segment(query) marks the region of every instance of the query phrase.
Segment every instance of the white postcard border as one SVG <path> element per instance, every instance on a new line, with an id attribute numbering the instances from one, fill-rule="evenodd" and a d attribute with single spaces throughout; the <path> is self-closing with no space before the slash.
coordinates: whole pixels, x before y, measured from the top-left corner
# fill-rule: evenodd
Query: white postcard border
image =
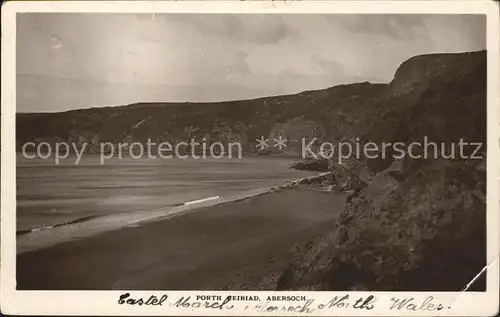
<path id="1" fill-rule="evenodd" d="M 209 316 L 222 315 L 264 315 L 283 316 L 306 315 L 367 316 L 398 315 L 419 316 L 489 316 L 497 314 L 499 301 L 499 212 L 499 133 L 499 73 L 493 70 L 500 70 L 499 57 L 499 6 L 492 1 L 469 0 L 465 1 L 308 1 L 196 1 L 154 2 L 150 1 L 28 2 L 8 2 L 2 6 L 2 70 L 1 91 L 2 105 L 1 128 L 1 216 L 0 297 L 1 311 L 6 314 L 53 315 L 203 315 Z M 16 16 L 17 12 L 44 12 L 183 13 L 355 13 L 384 13 L 487 14 L 488 99 L 487 118 L 488 135 L 487 170 L 487 248 L 488 268 L 486 292 L 294 292 L 281 292 L 277 295 L 303 295 L 314 300 L 315 310 L 309 313 L 291 312 L 263 312 L 251 307 L 252 302 L 231 302 L 233 309 L 177 307 L 171 304 L 181 297 L 207 294 L 224 296 L 232 295 L 259 296 L 263 299 L 278 293 L 270 291 L 129 291 L 133 297 L 168 296 L 163 306 L 130 306 L 117 304 L 119 296 L 128 291 L 16 291 L 16 213 L 16 194 L 15 190 L 16 176 L 15 136 L 16 74 Z M 373 310 L 356 310 L 351 307 L 319 309 L 318 305 L 345 294 L 357 298 L 373 295 L 378 299 Z M 431 295 L 435 303 L 441 303 L 446 307 L 440 311 L 418 311 L 413 313 L 408 311 L 390 310 L 392 297 L 414 297 L 416 302 L 424 302 Z M 286 303 L 294 306 L 299 303 Z"/>

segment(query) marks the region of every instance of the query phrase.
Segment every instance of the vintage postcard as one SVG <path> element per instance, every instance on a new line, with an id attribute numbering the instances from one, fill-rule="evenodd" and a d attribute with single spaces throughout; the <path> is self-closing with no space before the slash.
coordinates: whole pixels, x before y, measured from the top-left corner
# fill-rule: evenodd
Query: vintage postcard
<path id="1" fill-rule="evenodd" d="M 499 105 L 499 4 L 492 1 L 125 1 L 58 1 L 8 2 L 2 6 L 1 207 L 0 308 L 3 315 L 284 316 L 495 316 L 499 306 Z"/>

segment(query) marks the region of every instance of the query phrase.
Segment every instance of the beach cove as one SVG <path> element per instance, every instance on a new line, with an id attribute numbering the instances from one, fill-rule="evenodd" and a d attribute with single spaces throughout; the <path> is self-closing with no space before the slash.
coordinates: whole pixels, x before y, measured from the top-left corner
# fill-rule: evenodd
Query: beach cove
<path id="1" fill-rule="evenodd" d="M 257 196 L 209 207 L 195 209 L 191 212 L 177 213 L 164 219 L 111 231 L 86 238 L 58 244 L 50 247 L 19 254 L 17 262 L 18 289 L 57 289 L 61 290 L 82 289 L 166 289 L 187 290 L 246 289 L 251 290 L 274 289 L 283 269 L 295 254 L 289 248 L 311 241 L 316 235 L 329 231 L 344 208 L 346 194 L 335 194 L 331 192 L 314 190 L 300 185 L 288 185 Z"/>

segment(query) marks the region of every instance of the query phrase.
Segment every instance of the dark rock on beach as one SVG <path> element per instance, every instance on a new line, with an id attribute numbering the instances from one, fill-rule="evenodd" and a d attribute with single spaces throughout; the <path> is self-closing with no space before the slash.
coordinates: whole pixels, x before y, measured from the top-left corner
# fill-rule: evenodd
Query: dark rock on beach
<path id="1" fill-rule="evenodd" d="M 291 167 L 297 170 L 305 170 L 323 172 L 328 171 L 328 160 L 326 159 L 311 159 L 313 158 L 301 161 L 294 163 Z"/>

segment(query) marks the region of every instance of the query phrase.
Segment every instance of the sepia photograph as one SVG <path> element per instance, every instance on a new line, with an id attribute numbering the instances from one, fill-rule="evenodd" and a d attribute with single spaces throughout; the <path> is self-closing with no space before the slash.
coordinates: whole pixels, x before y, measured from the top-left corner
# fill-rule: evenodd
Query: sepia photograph
<path id="1" fill-rule="evenodd" d="M 498 168 L 490 161 L 492 153 L 498 153 L 497 116 L 489 102 L 491 73 L 487 13 L 391 13 L 281 12 L 269 4 L 270 12 L 104 12 L 16 12 L 15 17 L 15 70 L 13 122 L 6 127 L 5 105 L 2 99 L 2 178 L 12 175 L 12 232 L 2 228 L 2 249 L 10 238 L 16 249 L 11 253 L 16 292 L 23 291 L 118 291 L 111 304 L 164 306 L 224 310 L 240 302 L 247 311 L 239 314 L 313 314 L 324 308 L 353 308 L 352 315 L 384 309 L 397 313 L 445 314 L 453 305 L 436 297 L 404 297 L 405 292 L 464 292 L 476 295 L 498 289 L 498 262 L 490 270 L 493 259 L 488 240 L 498 240 L 498 218 L 489 218 L 488 208 L 498 205 L 498 194 L 488 182 L 498 180 Z M 312 295 L 344 292 L 321 305 Z M 376 293 L 384 291 L 393 294 L 380 309 Z M 12 151 L 13 165 L 6 165 L 4 151 Z M 195 291 L 188 296 L 172 297 L 176 291 Z M 158 295 L 138 296 L 144 290 L 156 290 Z M 12 138 L 5 138 L 6 128 L 13 127 Z M 2 204 L 2 226 L 7 211 Z"/>

